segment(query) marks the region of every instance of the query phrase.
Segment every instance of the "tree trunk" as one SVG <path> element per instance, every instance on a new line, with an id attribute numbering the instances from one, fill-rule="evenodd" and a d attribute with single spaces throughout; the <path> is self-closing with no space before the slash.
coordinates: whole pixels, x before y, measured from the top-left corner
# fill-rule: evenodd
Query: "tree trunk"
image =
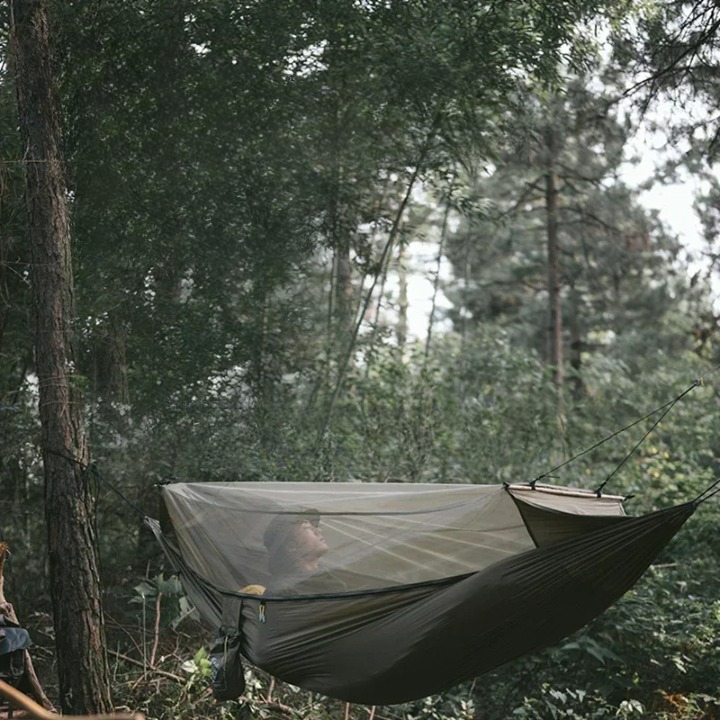
<path id="1" fill-rule="evenodd" d="M 130 403 L 127 356 L 127 335 L 122 323 L 115 317 L 111 315 L 109 321 L 102 326 L 99 330 L 94 351 L 94 364 L 93 369 L 98 397 L 104 400 L 108 405 L 116 410 L 118 406 L 127 407 Z"/>
<path id="2" fill-rule="evenodd" d="M 337 337 L 336 347 L 343 348 L 352 333 L 354 321 L 354 291 L 352 279 L 352 269 L 349 242 L 345 241 L 341 242 L 333 240 L 337 243 L 335 247 L 335 278 L 334 278 Z"/>
<path id="3" fill-rule="evenodd" d="M 434 324 L 437 306 L 437 302 L 440 286 L 440 276 L 447 238 L 448 232 L 448 222 L 451 209 L 451 200 L 453 189 L 454 179 L 450 186 L 447 200 L 444 211 L 439 240 L 435 271 L 433 281 L 433 290 L 431 302 L 431 309 L 428 321 L 428 326 L 425 345 L 425 359 L 429 357 L 431 345 L 433 328 Z"/>
<path id="4" fill-rule="evenodd" d="M 83 471 L 87 459 L 81 398 L 73 379 L 76 367 L 73 349 L 73 287 L 68 196 L 61 156 L 60 117 L 50 63 L 47 0 L 11 0 L 13 43 L 21 137 L 23 145 L 26 201 L 29 217 L 32 269 L 31 277 L 36 326 L 35 349 L 38 382 L 51 592 L 53 603 L 61 705 L 66 713 L 105 713 L 110 709 L 109 670 L 105 651 L 97 560 L 88 474 Z"/>
<path id="5" fill-rule="evenodd" d="M 405 242 L 401 241 L 399 245 L 398 256 L 398 280 L 399 288 L 398 311 L 398 319 L 396 329 L 396 334 L 398 345 L 403 351 L 406 345 L 408 334 L 408 310 L 409 306 L 408 293 L 407 255 Z"/>
<path id="6" fill-rule="evenodd" d="M 549 305 L 550 312 L 549 333 L 549 361 L 553 371 L 553 381 L 560 390 L 564 382 L 563 333 L 561 286 L 559 266 L 559 245 L 557 211 L 557 177 L 553 168 L 549 167 L 545 173 L 547 225 L 548 279 Z"/>
<path id="7" fill-rule="evenodd" d="M 549 310 L 549 348 L 548 357 L 552 372 L 557 395 L 557 417 L 561 440 L 564 439 L 565 430 L 564 385 L 565 381 L 563 342 L 562 290 L 560 271 L 560 255 L 558 221 L 558 195 L 556 165 L 557 157 L 557 142 L 555 133 L 552 127 L 547 127 L 545 133 L 546 157 L 545 180 L 546 221 L 547 243 Z"/>
<path id="8" fill-rule="evenodd" d="M 569 349 L 569 364 L 572 369 L 572 375 L 570 380 L 572 391 L 572 396 L 575 401 L 580 401 L 585 393 L 585 388 L 582 373 L 582 356 L 583 350 L 586 346 L 582 333 L 579 320 L 580 304 L 579 293 L 572 282 L 569 295 L 571 313 L 568 324 L 570 338 Z"/>

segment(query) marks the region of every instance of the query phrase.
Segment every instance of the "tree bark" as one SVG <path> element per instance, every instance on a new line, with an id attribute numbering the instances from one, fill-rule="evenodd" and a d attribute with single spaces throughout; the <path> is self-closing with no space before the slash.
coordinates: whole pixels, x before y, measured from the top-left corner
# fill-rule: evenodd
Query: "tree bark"
<path id="1" fill-rule="evenodd" d="M 117 318 L 112 316 L 102 339 L 101 358 L 101 378 L 104 394 L 111 402 L 126 406 L 130 405 L 130 398 L 128 376 L 127 349 L 127 338 L 125 329 Z"/>
<path id="2" fill-rule="evenodd" d="M 335 247 L 335 276 L 334 280 L 337 336 L 338 340 L 336 344 L 337 348 L 343 348 L 352 332 L 354 317 L 354 290 L 352 280 L 352 269 L 349 244 L 347 241 L 341 242 L 333 240 L 337 243 Z"/>
<path id="3" fill-rule="evenodd" d="M 559 264 L 559 245 L 557 211 L 558 198 L 557 177 L 553 168 L 549 166 L 545 174 L 547 225 L 548 279 L 549 305 L 550 312 L 549 335 L 549 361 L 553 371 L 553 380 L 558 389 L 562 388 L 564 382 L 563 331 L 561 287 Z"/>
<path id="4" fill-rule="evenodd" d="M 431 302 L 431 309 L 428 321 L 428 326 L 425 345 L 425 351 L 424 353 L 426 360 L 429 356 L 431 345 L 433 328 L 434 324 L 437 306 L 437 302 L 440 286 L 440 276 L 447 238 L 448 232 L 448 224 L 451 208 L 451 199 L 454 186 L 454 178 L 450 186 L 447 201 L 445 207 L 440 233 L 434 278 L 433 279 L 433 290 Z"/>
<path id="5" fill-rule="evenodd" d="M 108 663 L 105 649 L 96 548 L 88 474 L 84 472 L 87 458 L 81 397 L 78 389 L 73 343 L 73 284 L 68 194 L 62 160 L 60 114 L 51 68 L 47 0 L 11 0 L 12 34 L 21 138 L 23 146 L 26 203 L 28 211 L 32 269 L 31 279 L 35 317 L 35 358 L 38 381 L 41 442 L 45 482 L 45 510 L 48 533 L 50 584 L 53 605 L 61 705 L 66 713 L 106 713 L 111 707 Z"/>
<path id="6" fill-rule="evenodd" d="M 584 395 L 585 389 L 582 373 L 582 364 L 583 360 L 582 356 L 583 350 L 587 345 L 582 334 L 579 320 L 580 304 L 579 293 L 571 281 L 569 295 L 569 304 L 571 311 L 568 326 L 570 338 L 569 347 L 569 365 L 572 370 L 572 374 L 570 382 L 572 390 L 572 396 L 575 401 L 580 401 Z"/>
<path id="7" fill-rule="evenodd" d="M 398 283 L 399 287 L 398 310 L 398 319 L 396 329 L 396 334 L 398 345 L 403 351 L 406 345 L 408 334 L 408 310 L 409 306 L 408 293 L 407 255 L 405 242 L 401 241 L 399 245 L 398 254 Z"/>

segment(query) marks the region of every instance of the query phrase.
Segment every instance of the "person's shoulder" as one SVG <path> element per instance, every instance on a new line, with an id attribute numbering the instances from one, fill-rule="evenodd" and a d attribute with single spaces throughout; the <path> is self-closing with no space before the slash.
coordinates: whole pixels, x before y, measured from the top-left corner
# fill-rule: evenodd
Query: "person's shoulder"
<path id="1" fill-rule="evenodd" d="M 293 586 L 293 591 L 298 594 L 331 594 L 364 591 L 376 589 L 381 585 L 377 578 L 361 574 L 342 568 L 324 568 L 309 577 L 305 578 Z"/>

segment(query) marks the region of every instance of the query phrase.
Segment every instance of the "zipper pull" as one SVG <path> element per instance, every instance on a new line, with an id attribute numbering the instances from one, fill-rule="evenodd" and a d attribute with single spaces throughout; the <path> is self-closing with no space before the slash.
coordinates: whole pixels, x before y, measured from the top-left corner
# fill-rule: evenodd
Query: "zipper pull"
<path id="1" fill-rule="evenodd" d="M 266 621 L 265 608 L 265 602 L 260 602 L 259 606 L 258 615 L 258 619 L 260 623 L 265 623 Z"/>

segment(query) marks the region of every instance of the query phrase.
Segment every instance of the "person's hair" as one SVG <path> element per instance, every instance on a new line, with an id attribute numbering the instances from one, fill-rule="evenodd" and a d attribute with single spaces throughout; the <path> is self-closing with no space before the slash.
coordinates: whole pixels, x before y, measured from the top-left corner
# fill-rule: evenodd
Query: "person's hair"
<path id="1" fill-rule="evenodd" d="M 296 559 L 291 550 L 289 544 L 279 546 L 268 556 L 268 568 L 271 575 L 276 576 L 280 576 L 292 574 L 296 569 Z"/>
<path id="2" fill-rule="evenodd" d="M 268 553 L 268 568 L 271 575 L 276 576 L 289 574 L 297 569 L 297 559 L 291 549 L 293 537 L 293 530 L 299 523 L 308 522 L 317 526 L 319 522 L 318 513 L 313 511 L 287 515 L 278 515 L 268 524 L 263 537 L 263 541 Z"/>

